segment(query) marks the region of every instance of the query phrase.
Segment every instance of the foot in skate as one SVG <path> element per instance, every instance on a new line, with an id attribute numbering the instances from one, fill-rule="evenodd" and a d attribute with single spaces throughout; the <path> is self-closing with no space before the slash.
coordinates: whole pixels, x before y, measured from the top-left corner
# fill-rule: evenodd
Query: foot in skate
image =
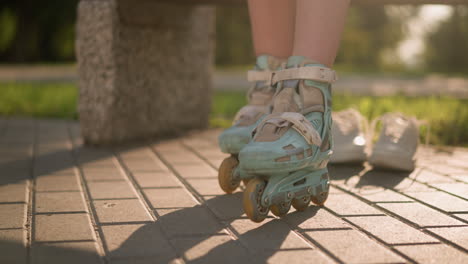
<path id="1" fill-rule="evenodd" d="M 331 135 L 331 104 L 330 83 L 336 79 L 334 71 L 300 56 L 293 56 L 289 58 L 285 69 L 274 72 L 271 83 L 276 84 L 276 91 L 273 101 L 272 113 L 268 115 L 258 124 L 253 132 L 254 136 L 250 142 L 240 151 L 239 155 L 241 178 L 255 179 L 250 181 L 244 193 L 244 209 L 250 219 L 257 222 L 262 221 L 270 208 L 276 216 L 281 216 L 287 213 L 291 205 L 300 210 L 305 210 L 311 200 L 318 205 L 323 205 L 328 194 L 328 176 L 327 165 L 331 151 L 332 142 Z"/>
<path id="2" fill-rule="evenodd" d="M 254 83 L 248 93 L 248 104 L 240 109 L 234 118 L 233 125 L 224 131 L 219 137 L 219 144 L 222 151 L 232 155 L 223 160 L 220 166 L 218 177 L 220 187 L 227 193 L 231 193 L 237 189 L 241 181 L 236 170 L 238 163 L 238 154 L 243 147 L 251 140 L 251 133 L 256 126 L 270 111 L 270 105 L 274 94 L 274 90 L 271 86 L 269 82 L 271 76 L 271 72 L 280 68 L 284 60 L 268 55 L 262 55 L 257 58 L 257 62 L 254 70 L 248 72 L 248 80 Z"/>

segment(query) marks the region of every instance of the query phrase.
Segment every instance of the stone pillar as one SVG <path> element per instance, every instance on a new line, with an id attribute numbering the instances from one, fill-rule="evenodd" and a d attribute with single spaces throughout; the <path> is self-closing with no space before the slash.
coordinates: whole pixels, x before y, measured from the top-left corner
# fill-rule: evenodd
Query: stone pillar
<path id="1" fill-rule="evenodd" d="M 207 127 L 211 103 L 211 78 L 214 44 L 214 8 L 209 6 L 181 5 L 169 3 L 161 3 L 154 0 L 81 0 L 78 7 L 78 17 L 76 45 L 79 75 L 79 115 L 83 138 L 87 144 L 108 144 L 131 140 L 178 134 L 191 129 Z"/>

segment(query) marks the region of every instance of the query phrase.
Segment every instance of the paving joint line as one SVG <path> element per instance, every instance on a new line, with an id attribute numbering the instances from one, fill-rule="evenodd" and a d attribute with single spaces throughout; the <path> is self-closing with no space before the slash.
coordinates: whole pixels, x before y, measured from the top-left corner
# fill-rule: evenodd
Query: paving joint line
<path id="1" fill-rule="evenodd" d="M 435 173 L 440 176 L 449 178 L 450 179 L 455 181 L 459 184 L 467 184 L 465 183 L 452 178 L 449 176 L 444 175 L 439 172 L 436 171 L 431 171 L 431 169 L 429 167 L 425 167 L 418 171 L 418 172 L 414 178 L 409 178 L 432 189 L 434 189 L 445 193 L 463 200 L 468 201 L 468 198 L 466 198 L 442 189 L 432 185 L 434 183 L 424 182 L 417 179 L 418 175 L 425 169 L 430 170 L 432 173 Z"/>
<path id="2" fill-rule="evenodd" d="M 417 263 L 416 261 L 412 259 L 408 256 L 401 252 L 396 249 L 388 243 L 387 243 L 382 239 L 373 234 L 365 229 L 352 222 L 346 218 L 341 218 L 341 219 L 349 224 L 362 233 L 366 234 L 365 235 L 379 244 L 383 246 L 397 255 L 410 262 L 411 263 Z M 335 214 L 336 213 L 328 208 L 326 208 L 326 210 L 333 214 Z"/>
<path id="3" fill-rule="evenodd" d="M 439 212 L 452 218 L 455 218 L 450 214 L 453 213 L 460 213 L 456 211 L 452 211 L 448 212 L 441 209 L 435 206 L 421 200 L 412 196 L 411 195 L 395 189 L 390 189 L 408 198 L 410 198 L 417 202 L 435 210 Z M 459 211 L 462 213 L 466 212 L 464 211 Z"/>
<path id="4" fill-rule="evenodd" d="M 217 220 L 228 234 L 232 240 L 237 241 L 254 257 L 256 252 L 252 251 L 245 242 L 241 239 L 239 239 L 239 233 L 233 229 L 230 223 L 223 225 L 223 221 L 219 218 L 216 215 L 208 205 L 207 207 L 206 201 L 203 196 L 198 193 L 172 166 L 154 147 L 150 147 L 153 152 L 159 159 L 172 173 L 193 196 L 200 204 L 207 208 L 213 218 Z M 180 145 L 191 151 L 191 149 L 186 147 L 178 141 Z"/>
<path id="5" fill-rule="evenodd" d="M 96 222 L 98 222 L 96 209 L 95 209 L 92 201 L 90 192 L 88 184 L 85 179 L 83 169 L 81 165 L 78 161 L 78 150 L 72 137 L 70 125 L 68 122 L 66 126 L 67 132 L 67 144 L 70 149 L 71 154 L 74 160 L 75 166 L 75 176 L 78 176 L 80 186 L 82 190 L 83 195 L 85 199 L 85 203 L 89 212 L 88 213 L 88 218 L 91 222 L 94 233 L 96 240 L 98 254 L 100 255 L 100 259 L 106 264 L 110 262 L 109 261 L 106 256 L 106 250 L 107 244 L 105 244 L 104 236 L 103 232 Z"/>
<path id="6" fill-rule="evenodd" d="M 35 238 L 34 234 L 35 228 L 35 206 L 34 208 L 35 200 L 35 180 L 34 167 L 36 158 L 38 141 L 38 125 L 35 120 L 33 123 L 33 143 L 31 151 L 31 158 L 29 163 L 30 165 L 30 173 L 28 181 L 27 179 L 28 189 L 28 200 L 26 226 L 27 230 L 26 247 L 26 254 L 27 254 L 26 258 L 28 263 L 32 263 L 32 256 L 31 247 Z"/>
<path id="7" fill-rule="evenodd" d="M 457 249 L 460 247 L 459 246 L 452 242 L 445 239 L 440 239 L 439 236 L 435 236 L 432 232 L 428 232 L 427 227 L 422 227 L 391 211 L 379 206 L 380 205 L 369 203 L 370 201 L 362 197 L 358 196 L 347 190 L 343 188 L 336 185 L 333 186 L 338 189 L 339 189 L 344 192 L 349 194 L 363 202 L 375 208 L 384 212 L 389 216 L 394 218 L 400 221 L 401 222 L 406 224 L 413 228 L 418 230 L 432 237 L 441 241 L 445 242 L 445 244 Z"/>
<path id="8" fill-rule="evenodd" d="M 161 216 L 151 207 L 150 201 L 146 195 L 143 191 L 141 187 L 134 177 L 132 173 L 126 165 L 121 156 L 119 150 L 113 150 L 113 153 L 116 158 L 118 164 L 123 171 L 125 175 L 137 193 L 138 199 L 143 205 L 153 221 L 149 223 L 157 222 Z M 180 262 L 185 263 L 188 261 L 183 255 L 179 254 L 177 249 L 172 241 L 170 241 L 170 237 L 165 231 L 161 224 L 159 225 L 159 229 L 161 233 L 164 237 L 167 242 L 175 253 L 178 259 L 183 260 Z M 151 149 L 146 143 L 143 147 Z"/>
<path id="9" fill-rule="evenodd" d="M 90 239 L 82 239 L 78 240 L 50 240 L 34 241 L 33 245 L 40 244 L 50 244 L 67 243 L 79 243 L 92 242 L 96 242 L 96 240 Z"/>
<path id="10" fill-rule="evenodd" d="M 35 212 L 34 215 L 62 215 L 79 214 L 88 214 L 88 212 L 86 211 L 67 211 L 63 212 Z"/>

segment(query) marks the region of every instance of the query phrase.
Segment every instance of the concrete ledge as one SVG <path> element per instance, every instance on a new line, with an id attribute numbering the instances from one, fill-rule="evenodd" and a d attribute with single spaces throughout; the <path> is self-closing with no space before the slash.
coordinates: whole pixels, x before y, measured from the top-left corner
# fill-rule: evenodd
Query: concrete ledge
<path id="1" fill-rule="evenodd" d="M 80 91 L 79 110 L 82 133 L 85 142 L 92 144 L 106 144 L 184 132 L 189 129 L 202 128 L 207 125 L 210 108 L 212 63 L 214 46 L 214 8 L 205 6 L 178 6 L 172 4 L 146 1 L 136 5 L 130 0 L 101 0 L 97 1 L 80 1 L 78 8 L 78 18 L 76 47 L 77 53 Z"/>

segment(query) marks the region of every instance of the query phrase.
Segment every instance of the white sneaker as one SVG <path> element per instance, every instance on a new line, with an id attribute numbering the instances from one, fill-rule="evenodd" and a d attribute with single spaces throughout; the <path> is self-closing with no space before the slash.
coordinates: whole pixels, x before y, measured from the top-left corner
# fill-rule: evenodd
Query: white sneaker
<path id="1" fill-rule="evenodd" d="M 371 132 L 374 132 L 378 121 L 382 121 L 382 127 L 379 138 L 373 147 L 372 152 L 369 158 L 369 162 L 373 167 L 377 167 L 397 170 L 410 171 L 414 170 L 415 166 L 415 155 L 419 141 L 419 129 L 418 120 L 413 117 L 407 117 L 399 113 L 388 113 L 372 121 L 371 128 Z"/>
<path id="2" fill-rule="evenodd" d="M 366 159 L 366 151 L 365 153 L 366 139 L 364 133 L 367 128 L 367 120 L 356 110 L 351 108 L 338 112 L 332 112 L 333 122 L 332 129 L 333 143 L 333 153 L 330 159 L 330 163 L 353 163 L 364 162 Z"/>

